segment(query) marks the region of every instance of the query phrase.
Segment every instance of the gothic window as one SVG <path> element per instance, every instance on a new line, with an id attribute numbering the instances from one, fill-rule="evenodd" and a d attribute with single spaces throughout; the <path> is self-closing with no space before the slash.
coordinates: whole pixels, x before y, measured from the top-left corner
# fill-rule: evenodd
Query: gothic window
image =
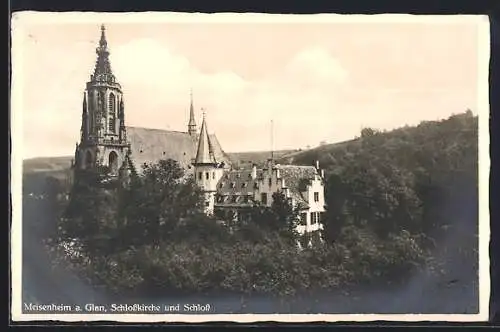
<path id="1" fill-rule="evenodd" d="M 116 152 L 115 151 L 111 151 L 108 158 L 109 158 L 109 167 L 112 173 L 116 173 L 118 169 L 118 156 Z"/>
<path id="2" fill-rule="evenodd" d="M 314 200 L 315 202 L 319 202 L 319 192 L 314 192 Z"/>
<path id="3" fill-rule="evenodd" d="M 109 128 L 108 128 L 110 132 L 115 133 L 116 112 L 116 99 L 114 94 L 112 92 L 109 96 L 109 106 L 108 104 L 109 119 L 108 124 Z"/>

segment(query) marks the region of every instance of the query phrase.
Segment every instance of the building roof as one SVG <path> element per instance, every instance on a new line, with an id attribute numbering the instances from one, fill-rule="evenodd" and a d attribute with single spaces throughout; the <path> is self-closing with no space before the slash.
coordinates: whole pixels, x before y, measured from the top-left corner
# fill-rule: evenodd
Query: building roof
<path id="1" fill-rule="evenodd" d="M 127 127 L 127 135 L 128 139 L 131 144 L 131 157 L 138 172 L 141 172 L 143 163 L 155 163 L 162 159 L 172 159 L 178 161 L 182 168 L 189 170 L 196 154 L 196 150 L 198 138 L 190 135 L 185 132 L 172 131 L 137 127 Z M 213 143 L 215 159 L 219 162 L 224 162 L 225 165 L 230 166 L 230 161 L 228 157 L 221 147 L 215 135 L 209 135 Z"/>
<path id="2" fill-rule="evenodd" d="M 285 186 L 289 188 L 293 191 L 300 192 L 305 191 L 306 187 L 310 180 L 314 179 L 317 174 L 317 169 L 313 166 L 307 166 L 285 165 L 279 165 L 278 168 L 280 169 L 281 177 L 285 179 Z"/>
<path id="3" fill-rule="evenodd" d="M 263 174 L 264 170 L 257 170 L 256 178 L 252 179 L 251 175 L 252 169 L 245 169 L 243 170 L 236 170 L 226 171 L 218 182 L 217 187 L 217 193 L 223 197 L 216 201 L 216 206 L 224 206 L 228 207 L 245 206 L 251 202 L 245 201 L 245 196 L 252 195 Z M 290 196 L 301 209 L 305 209 L 309 208 L 307 197 L 304 197 L 303 193 L 306 189 L 306 185 L 317 175 L 316 167 L 310 166 L 280 165 L 275 167 L 280 168 L 281 176 L 285 181 L 285 187 L 289 189 Z"/>
<path id="4" fill-rule="evenodd" d="M 209 135 L 208 135 L 205 115 L 204 114 L 201 129 L 201 130 L 198 142 L 197 150 L 195 159 L 195 163 L 199 165 L 204 164 L 215 164 L 216 162 L 214 154 L 214 149 L 211 143 Z"/>
<path id="5" fill-rule="evenodd" d="M 217 197 L 215 202 L 216 206 L 235 207 L 251 206 L 253 204 L 252 200 L 254 191 L 259 180 L 259 175 L 262 171 L 258 169 L 256 178 L 253 180 L 251 176 L 252 170 L 244 169 L 246 170 L 233 170 L 225 171 L 223 175 L 219 180 L 217 184 L 217 195 L 223 197 Z"/>

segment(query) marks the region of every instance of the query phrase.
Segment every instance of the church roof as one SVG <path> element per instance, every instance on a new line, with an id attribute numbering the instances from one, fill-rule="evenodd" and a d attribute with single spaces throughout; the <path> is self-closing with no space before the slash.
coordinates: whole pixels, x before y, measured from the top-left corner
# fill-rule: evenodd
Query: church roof
<path id="1" fill-rule="evenodd" d="M 127 135 L 128 139 L 131 144 L 131 157 L 138 172 L 140 172 L 144 163 L 154 163 L 162 159 L 172 159 L 178 161 L 184 169 L 190 169 L 192 163 L 196 154 L 196 150 L 198 138 L 192 136 L 185 132 L 172 131 L 137 127 L 127 127 Z M 214 154 L 218 162 L 223 162 L 229 166 L 231 161 L 221 147 L 215 135 L 209 135 L 214 147 Z"/>

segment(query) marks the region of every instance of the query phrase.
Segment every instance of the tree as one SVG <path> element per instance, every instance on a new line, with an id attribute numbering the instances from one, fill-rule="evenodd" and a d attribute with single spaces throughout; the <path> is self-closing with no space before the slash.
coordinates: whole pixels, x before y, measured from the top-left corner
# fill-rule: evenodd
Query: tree
<path id="1" fill-rule="evenodd" d="M 133 243 L 152 243 L 156 244 L 171 237 L 176 228 L 183 224 L 190 218 L 199 218 L 202 213 L 203 201 L 201 192 L 191 176 L 187 176 L 176 160 L 161 160 L 156 164 L 145 165 L 142 175 L 132 185 L 126 194 L 127 200 L 124 207 L 127 224 L 124 231 L 129 238 L 135 236 Z"/>
<path id="2" fill-rule="evenodd" d="M 295 244 L 298 237 L 296 229 L 299 216 L 299 211 L 297 207 L 293 207 L 290 201 L 280 192 L 273 193 L 273 202 L 270 207 L 262 205 L 257 202 L 254 207 L 249 210 L 249 219 L 251 223 L 257 226 L 257 229 L 252 226 L 244 226 L 240 229 L 253 238 L 258 237 L 259 232 L 265 238 L 271 238 L 278 236 L 284 239 L 289 243 Z"/>

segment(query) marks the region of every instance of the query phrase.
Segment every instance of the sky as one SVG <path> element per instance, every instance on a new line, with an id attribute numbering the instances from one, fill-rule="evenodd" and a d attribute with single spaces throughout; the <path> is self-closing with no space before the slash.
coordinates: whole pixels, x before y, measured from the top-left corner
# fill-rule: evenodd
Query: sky
<path id="1" fill-rule="evenodd" d="M 234 152 L 304 148 L 317 146 L 322 141 L 331 143 L 352 139 L 365 127 L 388 130 L 406 125 L 414 125 L 423 120 L 438 120 L 469 109 L 476 115 L 479 103 L 478 80 L 480 57 L 478 50 L 479 24 L 471 20 L 451 22 L 383 21 L 371 22 L 324 20 L 301 22 L 246 21 L 210 23 L 195 19 L 186 21 L 108 20 L 105 14 L 95 19 L 58 22 L 58 14 L 45 21 L 18 20 L 13 29 L 13 44 L 19 51 L 12 57 L 13 75 L 17 78 L 13 84 L 21 90 L 21 104 L 22 126 L 23 158 L 72 155 L 79 137 L 83 92 L 94 68 L 101 23 L 105 24 L 112 69 L 123 90 L 127 125 L 181 131 L 187 131 L 191 88 L 193 93 L 197 124 L 201 125 L 202 113 L 201 108 L 205 108 L 209 132 L 215 133 L 225 152 Z M 273 121 L 273 137 L 271 141 L 271 121 Z"/>

